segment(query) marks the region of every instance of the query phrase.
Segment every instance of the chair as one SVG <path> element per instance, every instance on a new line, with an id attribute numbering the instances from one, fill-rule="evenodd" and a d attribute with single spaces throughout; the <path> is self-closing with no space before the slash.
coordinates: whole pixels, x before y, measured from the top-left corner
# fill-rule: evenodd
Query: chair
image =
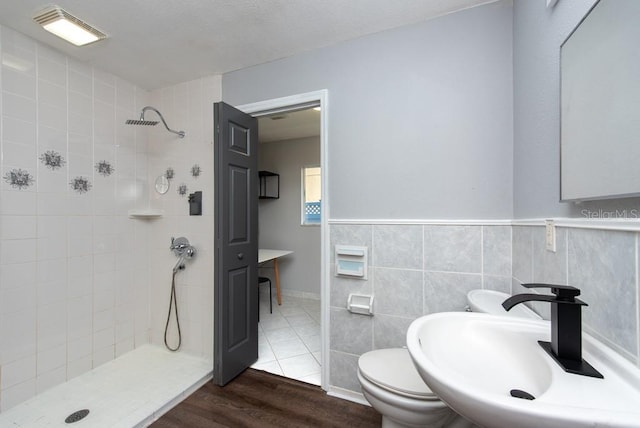
<path id="1" fill-rule="evenodd" d="M 264 283 L 267 283 L 267 281 L 269 285 L 270 307 L 270 313 L 272 313 L 272 291 L 271 282 L 270 278 L 266 277 L 259 277 L 259 286 Z"/>

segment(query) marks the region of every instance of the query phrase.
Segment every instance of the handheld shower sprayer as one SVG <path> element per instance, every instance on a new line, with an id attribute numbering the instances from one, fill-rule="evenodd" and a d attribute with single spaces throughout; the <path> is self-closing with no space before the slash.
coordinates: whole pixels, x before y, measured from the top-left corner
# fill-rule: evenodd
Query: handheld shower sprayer
<path id="1" fill-rule="evenodd" d="M 142 110 L 140 115 L 140 119 L 137 120 L 133 119 L 129 119 L 124 123 L 131 125 L 141 125 L 154 126 L 158 124 L 158 121 L 150 121 L 144 119 L 144 115 L 147 110 L 151 110 L 155 112 L 160 118 L 163 124 L 168 131 L 172 133 L 177 134 L 180 138 L 184 138 L 186 132 L 182 131 L 176 131 L 169 128 L 164 118 L 160 112 L 155 108 L 151 106 L 145 106 Z"/>
<path id="2" fill-rule="evenodd" d="M 188 239 L 184 237 L 174 238 L 172 236 L 171 241 L 170 250 L 179 258 L 173 269 L 169 309 L 165 327 L 164 338 L 165 346 L 172 351 L 177 351 L 181 345 L 181 334 L 178 313 L 178 309 L 175 282 L 175 278 L 178 271 L 185 268 L 184 262 L 188 259 L 193 258 L 196 252 L 194 247 L 190 245 Z M 171 347 L 168 343 L 168 331 L 172 308 L 174 308 L 177 328 L 178 339 L 178 343 L 176 347 Z"/>

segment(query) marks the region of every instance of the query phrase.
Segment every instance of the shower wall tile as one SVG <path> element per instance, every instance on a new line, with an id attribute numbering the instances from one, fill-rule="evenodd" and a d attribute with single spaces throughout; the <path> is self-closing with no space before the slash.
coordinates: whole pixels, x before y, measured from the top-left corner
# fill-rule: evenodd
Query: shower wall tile
<path id="1" fill-rule="evenodd" d="M 18 188 L 2 179 L 0 185 L 0 362 L 17 366 L 36 357 L 38 370 L 20 383 L 12 386 L 0 385 L 0 408 L 5 409 L 18 402 L 114 357 L 116 353 L 148 341 L 149 315 L 148 273 L 150 257 L 144 256 L 148 239 L 135 240 L 135 245 L 120 245 L 134 240 L 136 230 L 148 228 L 142 222 L 128 218 L 128 209 L 148 206 L 146 141 L 148 130 L 135 131 L 124 124 L 125 119 L 139 115 L 138 107 L 147 103 L 149 94 L 134 85 L 64 55 L 6 27 L 0 26 L 0 55 L 5 60 L 0 71 L 0 115 L 2 134 L 0 145 L 0 177 L 14 169 L 26 170 L 34 179 L 32 186 Z M 95 164 L 103 160 L 111 163 L 114 172 L 107 178 L 96 171 Z M 71 188 L 71 181 L 79 177 L 87 181 L 86 192 L 78 193 Z M 43 154 L 53 151 L 58 157 L 58 165 L 48 162 Z M 120 157 L 116 155 L 116 136 L 123 136 Z M 136 310 L 141 314 L 136 320 Z"/>
<path id="2" fill-rule="evenodd" d="M 2 119 L 3 139 L 4 143 L 11 142 L 24 145 L 30 145 L 35 146 L 37 131 L 32 123 L 5 116 Z"/>
<path id="3" fill-rule="evenodd" d="M 145 193 L 151 206 L 164 211 L 164 216 L 150 225 L 148 238 L 142 242 L 154 263 L 154 268 L 149 274 L 149 290 L 139 290 L 140 295 L 149 293 L 150 307 L 147 317 L 151 320 L 149 333 L 142 326 L 143 318 L 136 315 L 135 330 L 136 343 L 149 337 L 152 343 L 162 346 L 166 319 L 166 308 L 171 282 L 171 269 L 175 262 L 175 257 L 168 249 L 171 237 L 186 236 L 198 251 L 197 257 L 189 263 L 187 269 L 176 276 L 176 281 L 180 290 L 187 290 L 179 299 L 179 308 L 189 307 L 180 314 L 185 322 L 181 326 L 184 350 L 208 358 L 212 358 L 213 318 L 211 311 L 213 296 L 213 268 L 206 260 L 213 260 L 214 243 L 213 238 L 213 138 L 203 138 L 213 130 L 213 103 L 221 100 L 221 76 L 216 76 L 182 83 L 153 91 L 143 100 L 136 98 L 135 105 L 138 112 L 133 117 L 139 116 L 139 109 L 150 104 L 160 110 L 171 128 L 185 130 L 185 137 L 180 139 L 160 126 L 152 127 L 129 127 L 116 130 L 116 139 L 135 137 L 135 145 L 124 145 L 127 149 L 116 153 L 117 165 L 136 165 L 141 151 L 146 151 L 145 175 L 140 174 L 141 168 L 135 168 L 136 175 L 117 182 L 117 193 L 124 195 L 129 187 L 140 188 L 141 193 Z M 177 193 L 178 184 L 186 184 L 189 192 L 203 190 L 203 216 L 189 216 L 186 197 Z M 169 191 L 163 195 L 157 193 L 152 185 L 157 177 L 164 174 L 170 166 L 175 174 Z M 201 167 L 202 175 L 196 178 L 192 176 L 190 170 L 195 163 Z M 154 112 L 147 112 L 148 118 L 157 118 Z M 138 128 L 146 128 L 143 134 Z M 121 104 L 115 100 L 119 110 Z"/>
<path id="4" fill-rule="evenodd" d="M 7 92 L 34 100 L 36 97 L 36 93 L 35 76 L 30 74 L 17 71 L 9 67 L 3 67 L 2 72 L 2 88 Z"/>

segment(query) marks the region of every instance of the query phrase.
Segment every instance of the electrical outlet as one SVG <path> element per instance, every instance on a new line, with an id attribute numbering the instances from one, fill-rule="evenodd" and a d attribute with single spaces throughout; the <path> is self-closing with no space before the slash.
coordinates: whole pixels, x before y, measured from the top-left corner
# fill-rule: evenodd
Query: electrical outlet
<path id="1" fill-rule="evenodd" d="M 556 231 L 555 224 L 553 220 L 546 220 L 545 223 L 546 227 L 545 231 L 546 249 L 547 251 L 556 252 Z"/>

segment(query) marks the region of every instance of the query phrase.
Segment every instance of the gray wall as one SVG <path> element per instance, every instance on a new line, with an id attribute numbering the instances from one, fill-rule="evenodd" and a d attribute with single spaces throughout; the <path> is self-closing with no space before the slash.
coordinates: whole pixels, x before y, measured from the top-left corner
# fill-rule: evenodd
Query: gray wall
<path id="1" fill-rule="evenodd" d="M 596 0 L 560 0 L 553 9 L 547 9 L 545 1 L 514 0 L 513 43 L 514 109 L 514 212 L 515 218 L 545 217 L 584 217 L 584 210 L 610 212 L 639 209 L 640 199 L 635 198 L 590 202 L 580 204 L 559 202 L 560 176 L 560 62 L 560 46 L 592 6 Z"/>
<path id="2" fill-rule="evenodd" d="M 388 31 L 277 61 L 225 74 L 223 78 L 223 99 L 228 103 L 237 105 L 322 89 L 329 90 L 329 188 L 330 218 L 389 218 L 512 218 L 513 131 L 512 52 L 512 7 L 510 1 L 502 1 L 438 18 L 421 24 Z"/>
<path id="3" fill-rule="evenodd" d="M 293 254 L 279 260 L 280 281 L 283 292 L 294 292 L 311 293 L 320 298 L 321 239 L 319 226 L 301 226 L 301 167 L 320 164 L 320 141 L 319 137 L 273 142 L 261 144 L 259 150 L 259 169 L 280 173 L 280 200 L 259 200 L 259 248 L 267 248 L 292 250 Z M 260 274 L 273 278 L 273 270 L 263 269 Z"/>

